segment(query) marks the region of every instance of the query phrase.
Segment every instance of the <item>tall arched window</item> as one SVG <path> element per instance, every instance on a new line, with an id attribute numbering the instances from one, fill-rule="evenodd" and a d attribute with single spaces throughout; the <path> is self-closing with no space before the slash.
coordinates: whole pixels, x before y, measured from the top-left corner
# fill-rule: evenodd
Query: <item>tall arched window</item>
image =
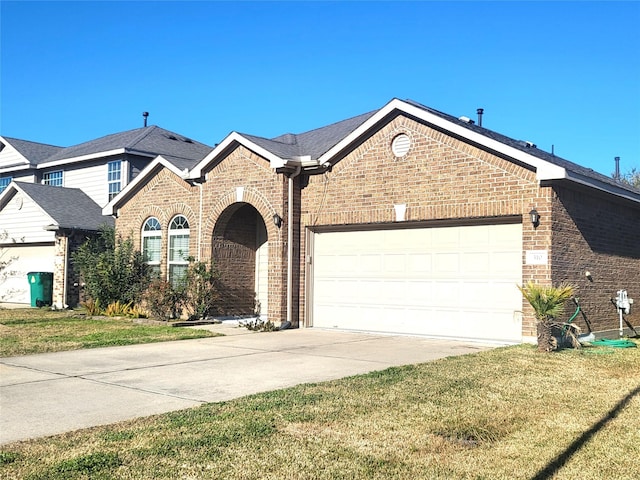
<path id="1" fill-rule="evenodd" d="M 153 277 L 160 278 L 161 249 L 161 227 L 159 221 L 154 217 L 150 217 L 144 223 L 142 231 L 142 252 L 151 268 Z"/>
<path id="2" fill-rule="evenodd" d="M 168 265 L 168 274 L 169 282 L 175 286 L 181 281 L 185 274 L 188 267 L 189 247 L 189 241 L 190 233 L 188 220 L 183 215 L 178 215 L 172 219 L 169 226 Z"/>

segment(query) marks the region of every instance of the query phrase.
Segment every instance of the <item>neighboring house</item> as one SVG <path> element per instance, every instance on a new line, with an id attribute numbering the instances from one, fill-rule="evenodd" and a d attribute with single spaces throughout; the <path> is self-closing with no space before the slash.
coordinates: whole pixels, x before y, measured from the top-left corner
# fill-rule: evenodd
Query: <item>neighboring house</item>
<path id="1" fill-rule="evenodd" d="M 98 224 L 106 222 L 113 224 L 112 219 L 96 220 L 95 215 L 149 163 L 161 153 L 177 165 L 191 165 L 212 151 L 211 147 L 155 126 L 150 126 L 113 134 L 66 148 L 41 144 L 7 137 L 0 137 L 0 233 L 9 232 L 8 238 L 0 241 L 0 248 L 11 249 L 14 258 L 12 278 L 0 284 L 0 302 L 28 304 L 30 299 L 26 273 L 33 270 L 54 272 L 54 303 L 57 307 L 76 306 L 79 297 L 72 287 L 78 280 L 65 275 L 69 271 L 68 254 L 62 256 L 53 248 L 60 245 L 62 238 L 69 239 L 71 253 L 76 246 L 76 241 L 96 233 Z M 62 191 L 51 192 L 50 188 L 32 190 L 27 183 L 39 186 L 57 187 Z M 15 202 L 22 202 L 27 208 L 18 211 Z M 82 201 L 77 201 L 78 189 L 86 196 Z M 56 233 L 46 230 L 56 225 L 60 228 Z M 77 218 L 85 218 L 86 222 L 78 222 Z M 66 221 L 73 217 L 73 225 Z"/>
<path id="2" fill-rule="evenodd" d="M 103 213 L 116 216 L 117 231 L 134 234 L 136 241 L 169 280 L 185 269 L 187 256 L 213 261 L 220 272 L 223 294 L 219 314 L 237 315 L 261 314 L 276 322 L 286 320 L 297 326 L 514 342 L 536 338 L 533 313 L 515 286 L 532 279 L 543 284 L 576 283 L 584 314 L 576 320 L 586 331 L 617 331 L 618 315 L 610 300 L 620 288 L 640 300 L 640 191 L 537 148 L 533 143 L 514 140 L 475 124 L 465 117 L 456 118 L 413 102 L 394 99 L 378 110 L 302 134 L 287 134 L 271 139 L 232 132 L 203 159 L 190 166 L 161 157 L 156 158 L 103 209 Z M 640 315 L 636 311 L 624 318 L 630 328 L 640 324 Z"/>
<path id="3" fill-rule="evenodd" d="M 30 303 L 30 294 L 26 274 L 30 272 L 54 272 L 53 296 L 52 300 L 54 305 L 77 305 L 80 299 L 79 276 L 74 270 L 70 256 L 72 252 L 103 225 L 113 226 L 113 219 L 102 215 L 100 206 L 79 189 L 73 188 L 60 188 L 52 186 L 13 181 L 0 195 L 0 222 L 6 233 L 6 237 L 1 245 L 6 260 L 13 259 L 7 270 L 16 271 L 1 285 L 3 294 L 2 302 L 13 303 Z"/>

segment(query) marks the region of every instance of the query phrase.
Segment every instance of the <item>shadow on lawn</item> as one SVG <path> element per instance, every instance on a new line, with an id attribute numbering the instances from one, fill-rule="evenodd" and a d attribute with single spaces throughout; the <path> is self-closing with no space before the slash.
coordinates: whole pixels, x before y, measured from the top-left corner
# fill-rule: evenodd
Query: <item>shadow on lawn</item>
<path id="1" fill-rule="evenodd" d="M 585 432 L 578 438 L 564 451 L 560 454 L 546 466 L 535 475 L 531 480 L 545 480 L 553 477 L 568 461 L 575 453 L 579 450 L 599 431 L 606 426 L 606 424 L 616 417 L 636 395 L 640 394 L 640 385 L 627 395 L 611 410 L 598 422 Z"/>

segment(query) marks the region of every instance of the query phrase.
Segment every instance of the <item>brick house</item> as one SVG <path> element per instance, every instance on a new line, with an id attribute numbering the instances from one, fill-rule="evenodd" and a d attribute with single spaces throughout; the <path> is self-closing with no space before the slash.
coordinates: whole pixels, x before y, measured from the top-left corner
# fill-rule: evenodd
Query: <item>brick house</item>
<path id="1" fill-rule="evenodd" d="M 225 301 L 220 303 L 221 314 L 248 315 L 259 313 L 274 321 L 289 321 L 295 326 L 329 328 L 514 342 L 535 338 L 533 315 L 515 286 L 531 279 L 547 285 L 567 281 L 576 284 L 584 314 L 576 320 L 587 331 L 604 332 L 617 330 L 618 315 L 610 300 L 619 289 L 626 289 L 631 297 L 640 298 L 640 192 L 597 173 L 543 151 L 531 143 L 508 138 L 462 117 L 456 118 L 414 102 L 394 99 L 378 110 L 301 134 L 288 134 L 269 139 L 233 132 L 200 161 L 185 169 L 162 156 L 154 160 L 102 210 L 105 215 L 115 215 L 118 232 L 132 234 L 143 250 L 152 251 L 155 264 L 169 279 L 185 265 L 184 255 L 214 262 L 221 273 Z M 640 315 L 635 311 L 625 317 L 626 326 L 637 331 Z"/>

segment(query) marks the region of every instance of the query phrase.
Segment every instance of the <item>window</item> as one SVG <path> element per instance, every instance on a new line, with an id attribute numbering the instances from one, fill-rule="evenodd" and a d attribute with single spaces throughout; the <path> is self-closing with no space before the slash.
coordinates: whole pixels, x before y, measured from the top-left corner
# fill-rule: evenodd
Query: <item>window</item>
<path id="1" fill-rule="evenodd" d="M 188 268 L 189 246 L 189 240 L 190 234 L 188 221 L 185 216 L 180 215 L 173 218 L 169 226 L 168 264 L 168 274 L 169 282 L 175 286 L 181 282 Z"/>
<path id="2" fill-rule="evenodd" d="M 11 183 L 12 179 L 12 177 L 3 177 L 5 178 L 0 178 L 0 193 Z"/>
<path id="3" fill-rule="evenodd" d="M 121 189 L 121 173 L 122 163 L 120 160 L 108 162 L 108 200 L 110 201 L 118 194 Z"/>
<path id="4" fill-rule="evenodd" d="M 63 186 L 63 171 L 54 171 L 52 172 L 48 172 L 44 173 L 42 179 L 42 183 L 46 185 L 57 186 Z"/>
<path id="5" fill-rule="evenodd" d="M 147 264 L 151 266 L 152 276 L 155 278 L 160 278 L 161 242 L 161 227 L 159 222 L 155 217 L 150 217 L 144 224 L 142 231 L 142 252 L 146 259 Z"/>

